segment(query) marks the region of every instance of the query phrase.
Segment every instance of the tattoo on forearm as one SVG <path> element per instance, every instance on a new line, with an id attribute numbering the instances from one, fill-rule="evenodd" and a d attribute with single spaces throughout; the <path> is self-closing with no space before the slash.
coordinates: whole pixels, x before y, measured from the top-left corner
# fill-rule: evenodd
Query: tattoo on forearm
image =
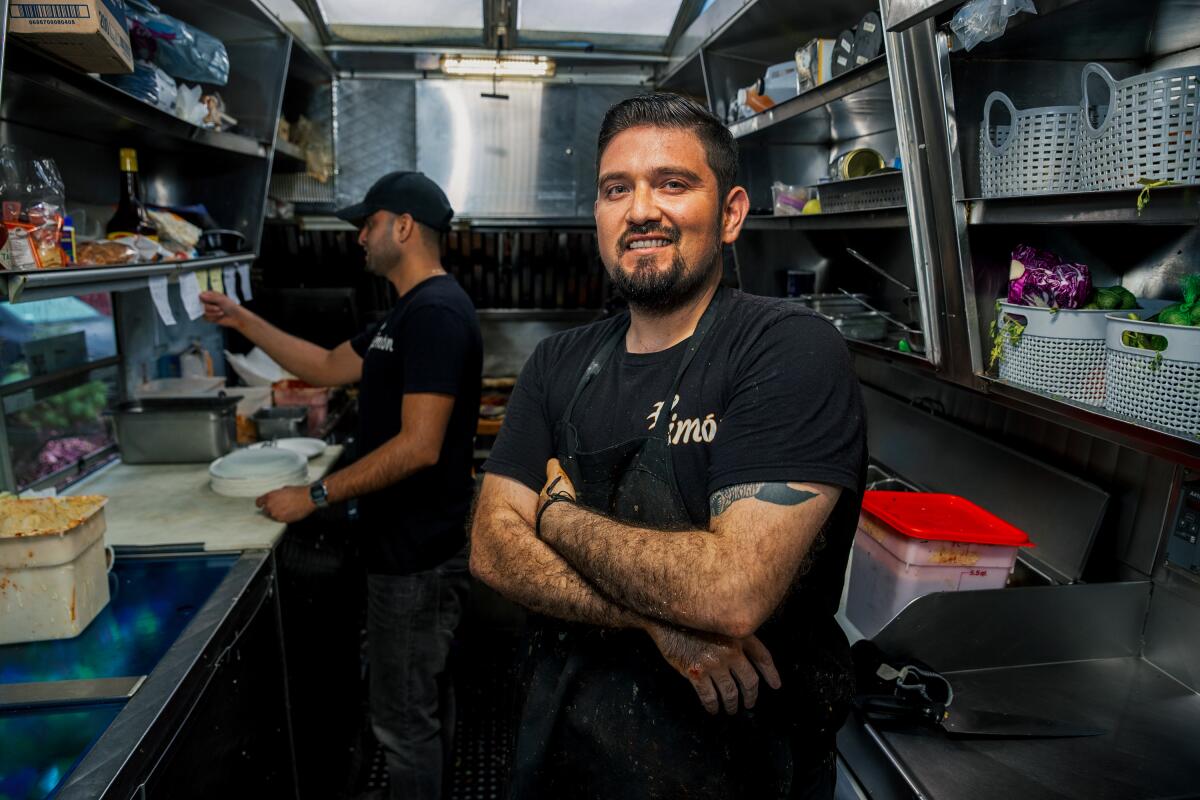
<path id="1" fill-rule="evenodd" d="M 773 504 L 789 506 L 798 505 L 818 496 L 817 493 L 793 488 L 782 482 L 750 483 L 729 486 L 715 492 L 710 496 L 710 513 L 713 518 L 720 515 L 738 500 L 751 497 Z"/>

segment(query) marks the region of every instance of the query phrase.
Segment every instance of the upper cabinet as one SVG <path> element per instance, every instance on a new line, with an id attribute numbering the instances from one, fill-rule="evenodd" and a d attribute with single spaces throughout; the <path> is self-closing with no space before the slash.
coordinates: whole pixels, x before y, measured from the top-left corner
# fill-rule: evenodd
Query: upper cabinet
<path id="1" fill-rule="evenodd" d="M 201 32 L 190 65 L 168 67 L 178 78 L 141 66 L 131 75 L 96 75 L 69 64 L 28 38 L 7 35 L 3 79 L 0 89 L 0 140 L 32 158 L 52 158 L 60 172 L 77 242 L 101 237 L 120 193 L 119 150 L 136 149 L 143 200 L 147 205 L 176 209 L 200 228 L 234 231 L 240 235 L 192 252 L 209 258 L 179 261 L 135 259 L 135 263 L 100 269 L 70 266 L 64 269 L 0 273 L 5 296 L 17 300 L 84 291 L 91 287 L 118 289 L 145 286 L 145 276 L 212 267 L 212 258 L 252 258 L 258 246 L 285 79 L 292 45 L 290 35 L 252 0 L 164 0 L 155 4 L 162 13 Z M 143 14 L 149 25 L 135 30 L 135 50 L 159 46 L 172 38 L 171 23 L 134 3 L 130 14 Z M 226 78 L 210 45 L 214 41 L 224 48 L 228 62 Z"/>
<path id="2" fill-rule="evenodd" d="M 734 249 L 741 287 L 752 293 L 790 297 L 831 317 L 858 355 L 906 362 L 918 368 L 937 368 L 941 358 L 937 272 L 912 214 L 910 172 L 925 157 L 900 123 L 910 116 L 906 78 L 893 79 L 898 63 L 874 2 L 803 4 L 773 0 L 743 3 L 715 1 L 680 35 L 658 82 L 659 87 L 698 98 L 727 123 L 739 147 L 739 181 L 749 192 L 752 213 Z"/>

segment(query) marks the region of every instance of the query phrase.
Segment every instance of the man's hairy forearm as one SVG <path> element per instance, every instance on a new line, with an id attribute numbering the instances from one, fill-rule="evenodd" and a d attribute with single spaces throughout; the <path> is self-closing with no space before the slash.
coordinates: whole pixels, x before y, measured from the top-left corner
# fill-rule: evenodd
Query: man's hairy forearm
<path id="1" fill-rule="evenodd" d="M 243 321 L 238 326 L 238 331 L 264 351 L 283 368 L 308 383 L 317 386 L 330 385 L 336 382 L 324 369 L 329 353 L 327 349 L 287 333 L 250 311 L 242 309 Z"/>
<path id="2" fill-rule="evenodd" d="M 560 556 L 533 535 L 531 527 L 513 511 L 481 507 L 476 510 L 476 524 L 472 544 L 472 569 L 476 576 L 509 599 L 535 612 L 564 620 L 611 628 L 643 628 L 646 621 L 603 596 Z"/>
<path id="3" fill-rule="evenodd" d="M 436 463 L 436 455 L 432 462 L 405 434 L 401 433 L 345 468 L 330 475 L 324 480 L 328 493 L 329 502 L 340 502 L 376 491 L 395 484 Z"/>
<path id="4" fill-rule="evenodd" d="M 706 600 L 713 590 L 709 576 L 727 573 L 717 534 L 699 530 L 661 531 L 627 525 L 577 505 L 558 503 L 546 512 L 542 525 L 542 538 L 572 567 L 618 603 L 642 615 L 702 631 L 724 633 L 724 621 Z"/>

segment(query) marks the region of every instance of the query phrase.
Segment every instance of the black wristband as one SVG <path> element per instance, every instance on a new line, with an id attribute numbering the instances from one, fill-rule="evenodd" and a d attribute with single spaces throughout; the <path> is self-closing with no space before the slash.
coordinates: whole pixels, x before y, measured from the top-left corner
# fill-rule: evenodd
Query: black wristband
<path id="1" fill-rule="evenodd" d="M 566 493 L 557 493 L 550 496 L 548 501 L 538 511 L 535 522 L 535 534 L 538 539 L 542 539 L 541 533 L 542 519 L 547 509 L 556 503 L 565 502 L 575 504 L 575 499 Z"/>

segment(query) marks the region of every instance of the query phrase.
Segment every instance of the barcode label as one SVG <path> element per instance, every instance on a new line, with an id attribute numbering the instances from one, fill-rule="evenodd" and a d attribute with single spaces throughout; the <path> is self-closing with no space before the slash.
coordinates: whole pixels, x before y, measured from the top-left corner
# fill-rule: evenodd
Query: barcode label
<path id="1" fill-rule="evenodd" d="M 11 17 L 22 19 L 87 19 L 91 17 L 89 4 L 42 4 L 13 4 Z"/>

